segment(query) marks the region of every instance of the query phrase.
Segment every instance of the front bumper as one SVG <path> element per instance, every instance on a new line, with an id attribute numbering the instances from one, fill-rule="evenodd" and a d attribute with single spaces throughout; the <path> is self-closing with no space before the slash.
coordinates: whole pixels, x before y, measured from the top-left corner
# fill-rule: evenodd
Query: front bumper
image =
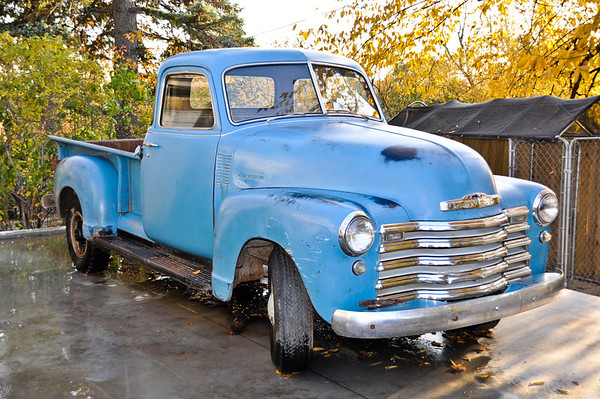
<path id="1" fill-rule="evenodd" d="M 500 294 L 459 301 L 437 306 L 398 310 L 392 308 L 360 311 L 350 311 L 339 309 L 334 312 L 332 320 L 332 329 L 340 336 L 356 338 L 388 338 L 415 335 L 431 332 L 449 330 L 483 323 L 523 312 L 543 305 L 553 300 L 565 285 L 565 277 L 560 273 L 550 272 L 521 279 L 512 283 L 514 287 L 508 291 Z"/>

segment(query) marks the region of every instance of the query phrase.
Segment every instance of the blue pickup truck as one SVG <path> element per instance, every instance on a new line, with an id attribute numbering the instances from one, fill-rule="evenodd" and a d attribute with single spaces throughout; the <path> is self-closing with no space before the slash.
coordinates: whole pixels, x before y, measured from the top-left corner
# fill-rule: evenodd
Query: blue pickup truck
<path id="1" fill-rule="evenodd" d="M 271 325 L 271 356 L 276 367 L 283 373 L 307 369 L 313 349 L 313 319 L 315 312 L 343 337 L 388 338 L 466 327 L 493 327 L 501 318 L 547 304 L 564 287 L 564 276 L 546 265 L 550 224 L 558 215 L 557 198 L 550 189 L 532 182 L 493 175 L 483 158 L 468 147 L 448 139 L 387 124 L 371 84 L 360 65 L 344 57 L 320 52 L 279 49 L 224 49 L 187 53 L 167 59 L 158 72 L 154 120 L 144 139 L 83 142 L 54 136 L 61 160 L 55 174 L 55 199 L 61 215 L 66 219 L 68 248 L 76 268 L 84 274 L 105 271 L 111 251 L 130 258 L 227 302 L 239 283 L 261 280 L 268 285 L 268 312 Z"/>

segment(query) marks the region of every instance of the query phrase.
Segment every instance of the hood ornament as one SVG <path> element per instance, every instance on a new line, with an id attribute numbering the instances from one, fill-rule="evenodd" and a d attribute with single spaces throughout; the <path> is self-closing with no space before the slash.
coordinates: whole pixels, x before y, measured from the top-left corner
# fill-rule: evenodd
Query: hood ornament
<path id="1" fill-rule="evenodd" d="M 441 211 L 448 211 L 466 209 L 482 208 L 499 204 L 500 200 L 500 195 L 490 195 L 483 193 L 473 193 L 467 195 L 460 199 L 445 201 L 440 202 L 440 207 Z"/>

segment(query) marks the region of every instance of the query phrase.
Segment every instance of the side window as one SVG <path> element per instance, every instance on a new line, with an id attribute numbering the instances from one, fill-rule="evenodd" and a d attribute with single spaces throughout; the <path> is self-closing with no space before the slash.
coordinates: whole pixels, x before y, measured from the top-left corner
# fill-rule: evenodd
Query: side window
<path id="1" fill-rule="evenodd" d="M 208 82 L 206 76 L 199 74 L 183 73 L 185 74 L 174 74 L 167 77 L 164 90 L 162 105 L 160 125 L 164 127 L 179 128 L 212 128 L 214 125 L 214 117 L 212 104 Z"/>

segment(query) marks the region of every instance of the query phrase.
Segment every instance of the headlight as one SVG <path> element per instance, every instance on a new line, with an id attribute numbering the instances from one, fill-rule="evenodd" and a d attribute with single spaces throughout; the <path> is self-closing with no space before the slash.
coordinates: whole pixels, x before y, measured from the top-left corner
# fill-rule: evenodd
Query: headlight
<path id="1" fill-rule="evenodd" d="M 357 256 L 367 251 L 373 243 L 375 235 L 375 231 L 373 223 L 363 212 L 354 212 L 348 215 L 340 227 L 339 234 L 339 242 L 342 249 L 345 253 L 351 256 Z"/>
<path id="2" fill-rule="evenodd" d="M 551 190 L 547 189 L 540 192 L 536 197 L 533 203 L 533 213 L 536 223 L 541 226 L 545 226 L 549 224 L 554 221 L 558 214 L 558 200 L 555 194 Z"/>

